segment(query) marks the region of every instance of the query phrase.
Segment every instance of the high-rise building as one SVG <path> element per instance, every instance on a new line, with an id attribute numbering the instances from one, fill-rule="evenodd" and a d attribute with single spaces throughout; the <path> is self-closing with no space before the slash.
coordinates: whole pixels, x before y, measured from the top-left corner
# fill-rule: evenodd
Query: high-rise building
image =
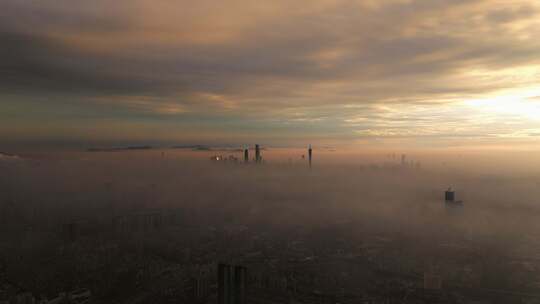
<path id="1" fill-rule="evenodd" d="M 449 189 L 445 191 L 445 201 L 448 202 L 454 202 L 455 198 L 455 193 L 451 188 L 447 188 Z"/>
<path id="2" fill-rule="evenodd" d="M 308 150 L 309 164 L 310 169 L 312 165 L 312 147 L 310 143 Z"/>
<path id="3" fill-rule="evenodd" d="M 246 302 L 246 288 L 247 272 L 247 268 L 242 266 L 235 266 L 234 277 L 234 296 L 235 304 L 245 304 Z"/>
<path id="4" fill-rule="evenodd" d="M 218 304 L 246 304 L 246 290 L 247 272 L 247 268 L 242 266 L 233 266 L 226 264 L 218 264 Z"/>
<path id="5" fill-rule="evenodd" d="M 207 277 L 204 276 L 199 274 L 200 275 L 190 278 L 189 283 L 188 289 L 190 300 L 191 300 L 198 303 L 202 302 L 208 296 L 209 292 L 209 285 Z"/>
<path id="6" fill-rule="evenodd" d="M 256 144 L 255 147 L 255 159 L 256 163 L 260 163 L 262 159 L 261 157 L 260 148 L 258 144 Z"/>
<path id="7" fill-rule="evenodd" d="M 249 149 L 246 147 L 244 150 L 244 162 L 247 163 L 249 162 Z"/>
<path id="8" fill-rule="evenodd" d="M 218 304 L 233 304 L 231 300 L 232 296 L 232 290 L 231 286 L 233 281 L 231 280 L 232 276 L 231 266 L 226 264 L 219 264 L 218 267 Z"/>

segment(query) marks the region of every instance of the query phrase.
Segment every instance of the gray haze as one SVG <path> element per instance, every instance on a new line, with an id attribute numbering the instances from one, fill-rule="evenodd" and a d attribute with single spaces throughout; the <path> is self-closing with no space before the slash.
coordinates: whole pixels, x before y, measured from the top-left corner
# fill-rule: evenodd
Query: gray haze
<path id="1" fill-rule="evenodd" d="M 74 278 L 69 263 L 84 263 L 80 257 L 66 260 L 66 269 L 40 264 L 57 254 L 53 248 L 62 244 L 61 233 L 62 225 L 69 222 L 104 223 L 115 217 L 142 213 L 181 211 L 181 224 L 198 233 L 186 235 L 180 228 L 157 234 L 140 234 L 124 240 L 126 253 L 142 246 L 152 254 L 165 255 L 176 250 L 203 250 L 214 234 L 242 227 L 264 242 L 290 242 L 301 236 L 309 245 L 311 255 L 318 256 L 356 246 L 367 246 L 373 241 L 396 245 L 424 271 L 448 262 L 434 252 L 453 250 L 458 255 L 472 255 L 467 267 L 483 269 L 482 275 L 498 275 L 508 269 L 503 267 L 519 256 L 535 256 L 540 245 L 537 198 L 540 194 L 537 174 L 516 171 L 512 173 L 493 167 L 491 173 L 485 173 L 488 166 L 474 168 L 464 162 L 461 169 L 456 165 L 460 158 L 438 158 L 439 166 L 429 165 L 401 167 L 398 156 L 386 155 L 359 156 L 362 161 L 320 161 L 310 170 L 299 155 L 291 152 L 290 159 L 277 157 L 260 165 L 212 162 L 207 157 L 216 154 L 241 156 L 239 152 L 230 151 L 189 152 L 174 150 L 145 151 L 93 152 L 3 160 L 0 165 L 4 173 L 0 179 L 2 224 L 1 252 L 10 274 L 29 289 L 42 291 L 68 289 L 76 282 L 91 284 Z M 459 199 L 464 201 L 463 208 L 447 208 L 442 195 L 448 186 L 453 186 Z M 213 259 L 225 260 L 243 253 L 232 240 L 228 249 L 212 253 Z M 483 278 L 477 287 L 507 290 L 508 281 L 490 281 Z M 85 240 L 86 246 L 105 246 L 109 237 L 105 236 Z M 67 277 L 53 283 L 47 280 L 50 273 Z M 490 273 L 477 263 L 501 263 L 499 268 L 489 265 Z M 531 285 L 519 287 L 530 292 Z M 512 271 L 518 271 L 519 266 L 509 266 Z M 263 152 L 271 158 L 271 149 Z"/>

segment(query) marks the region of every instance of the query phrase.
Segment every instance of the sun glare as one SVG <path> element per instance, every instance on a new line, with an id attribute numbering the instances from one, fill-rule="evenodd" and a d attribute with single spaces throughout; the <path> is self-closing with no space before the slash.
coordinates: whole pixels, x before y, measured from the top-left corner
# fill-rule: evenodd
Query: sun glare
<path id="1" fill-rule="evenodd" d="M 507 93 L 496 96 L 480 99 L 468 100 L 463 103 L 468 106 L 475 108 L 483 112 L 492 113 L 502 116 L 510 115 L 511 116 L 519 116 L 531 120 L 540 120 L 540 87 L 536 87 L 530 89 Z"/>

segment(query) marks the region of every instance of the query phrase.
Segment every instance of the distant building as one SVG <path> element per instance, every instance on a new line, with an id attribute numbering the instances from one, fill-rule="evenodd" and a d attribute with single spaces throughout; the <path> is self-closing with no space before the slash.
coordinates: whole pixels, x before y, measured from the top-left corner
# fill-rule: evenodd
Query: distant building
<path id="1" fill-rule="evenodd" d="M 48 304 L 72 303 L 76 304 L 79 303 L 86 303 L 90 302 L 92 294 L 90 290 L 84 288 L 78 289 L 71 292 L 63 292 L 59 293 L 57 298 L 52 299 L 45 302 Z M 15 303 L 36 303 L 35 300 L 33 301 L 28 298 L 21 301 Z"/>
<path id="2" fill-rule="evenodd" d="M 218 304 L 246 304 L 246 292 L 247 270 L 244 266 L 233 266 L 226 264 L 218 264 Z"/>
<path id="3" fill-rule="evenodd" d="M 206 303 L 206 299 L 210 293 L 210 285 L 209 274 L 207 270 L 203 267 L 196 269 L 192 276 L 188 281 L 189 282 L 187 287 L 188 291 L 188 294 L 192 303 Z"/>
<path id="4" fill-rule="evenodd" d="M 242 266 L 235 266 L 234 273 L 234 294 L 235 304 L 245 304 L 246 302 L 246 290 L 247 272 L 247 268 Z"/>
<path id="5" fill-rule="evenodd" d="M 222 161 L 224 159 L 223 156 L 219 155 L 217 155 L 210 157 L 210 160 L 215 161 Z"/>
<path id="6" fill-rule="evenodd" d="M 309 164 L 310 169 L 312 166 L 312 147 L 310 143 L 308 150 Z"/>
<path id="7" fill-rule="evenodd" d="M 244 150 L 244 162 L 247 163 L 249 162 L 249 150 L 250 149 L 246 148 Z"/>
<path id="8" fill-rule="evenodd" d="M 62 235 L 64 239 L 65 240 L 69 242 L 73 242 L 77 240 L 79 237 L 80 231 L 80 227 L 78 223 L 76 222 L 71 222 L 67 223 L 62 224 Z"/>
<path id="9" fill-rule="evenodd" d="M 218 304 L 233 304 L 232 299 L 231 284 L 232 286 L 232 274 L 231 265 L 223 264 L 219 264 L 218 267 Z"/>
<path id="10" fill-rule="evenodd" d="M 260 147 L 257 143 L 255 146 L 255 159 L 256 163 L 260 163 L 262 160 L 260 149 Z"/>
<path id="11" fill-rule="evenodd" d="M 424 289 L 433 290 L 440 290 L 442 286 L 442 280 L 440 275 L 433 273 L 429 272 L 425 272 L 424 275 L 424 280 L 423 285 Z"/>
<path id="12" fill-rule="evenodd" d="M 451 187 L 446 190 L 445 193 L 445 201 L 448 202 L 454 202 L 455 200 L 455 193 L 452 189 Z"/>
<path id="13" fill-rule="evenodd" d="M 463 207 L 463 201 L 459 200 L 455 200 L 455 191 L 454 191 L 450 188 L 446 191 L 445 192 L 445 198 L 446 206 L 452 208 L 459 208 Z"/>
<path id="14" fill-rule="evenodd" d="M 229 162 L 236 163 L 238 162 L 238 158 L 233 155 L 226 156 L 220 155 L 215 155 L 211 157 L 210 156 L 210 160 L 214 162 Z"/>

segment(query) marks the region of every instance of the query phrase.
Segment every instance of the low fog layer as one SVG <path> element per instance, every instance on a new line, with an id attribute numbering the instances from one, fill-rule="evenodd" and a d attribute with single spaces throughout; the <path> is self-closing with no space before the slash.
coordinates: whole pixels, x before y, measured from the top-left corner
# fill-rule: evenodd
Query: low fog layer
<path id="1" fill-rule="evenodd" d="M 388 239 L 407 255 L 416 256 L 424 271 L 444 263 L 435 251 L 440 250 L 457 250 L 464 241 L 479 261 L 483 254 L 508 260 L 516 256 L 536 256 L 540 249 L 539 198 L 538 175 L 521 168 L 512 173 L 504 163 L 491 167 L 485 157 L 478 155 L 478 167 L 474 167 L 475 157 L 457 155 L 447 156 L 407 155 L 403 165 L 399 154 L 334 154 L 332 150 L 316 151 L 313 166 L 309 168 L 304 150 L 263 150 L 264 163 L 260 164 L 245 164 L 239 151 L 201 151 L 165 150 L 65 153 L 23 157 L 0 161 L 0 193 L 1 257 L 11 278 L 27 288 L 45 293 L 90 284 L 91 279 L 81 279 L 84 275 L 69 274 L 74 269 L 47 266 L 47 261 L 58 259 L 56 246 L 62 247 L 62 227 L 69 223 L 109 223 L 117 217 L 156 212 L 178 212 L 182 226 L 212 231 L 224 231 L 241 228 L 275 241 L 291 242 L 298 234 L 318 245 L 310 247 L 314 256 L 322 255 L 325 250 L 343 251 L 342 243 L 349 247 L 370 243 L 375 239 Z M 151 235 L 150 240 L 143 238 L 141 242 L 165 243 L 159 246 L 197 249 L 205 244 L 204 237 L 191 236 L 189 241 L 170 232 Z M 450 207 L 444 203 L 444 191 L 453 186 L 457 199 L 463 201 L 463 207 Z M 229 260 L 242 254 L 224 251 L 215 253 L 215 260 Z M 210 161 L 212 155 L 235 156 L 237 161 Z M 487 282 L 485 288 L 504 288 L 501 282 Z M 45 283 L 50 273 L 64 279 Z M 106 233 L 97 237 L 99 244 L 111 236 Z M 95 239 L 86 239 L 87 246 L 93 246 Z"/>

